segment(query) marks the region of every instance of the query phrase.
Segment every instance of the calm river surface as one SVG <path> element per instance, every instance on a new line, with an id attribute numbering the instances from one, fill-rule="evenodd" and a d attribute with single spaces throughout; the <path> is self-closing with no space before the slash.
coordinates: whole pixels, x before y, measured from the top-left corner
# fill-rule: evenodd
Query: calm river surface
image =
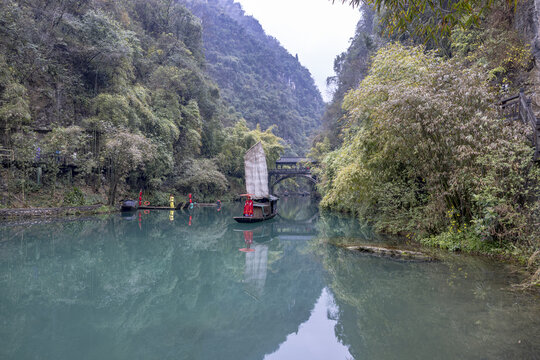
<path id="1" fill-rule="evenodd" d="M 187 212 L 154 211 L 148 214 L 136 213 L 131 217 L 112 215 L 38 224 L 0 224 L 0 359 L 226 359 L 506 359 L 540 359 L 540 298 L 510 290 L 509 285 L 518 281 L 505 266 L 482 259 L 464 256 L 449 256 L 444 261 L 425 263 L 405 262 L 363 255 L 335 247 L 337 243 L 394 243 L 394 239 L 379 237 L 351 218 L 319 213 L 309 199 L 283 198 L 280 202 L 280 217 L 256 226 L 237 225 L 231 217 L 241 212 L 241 204 L 225 204 L 220 212 L 213 208 L 202 208 Z"/>

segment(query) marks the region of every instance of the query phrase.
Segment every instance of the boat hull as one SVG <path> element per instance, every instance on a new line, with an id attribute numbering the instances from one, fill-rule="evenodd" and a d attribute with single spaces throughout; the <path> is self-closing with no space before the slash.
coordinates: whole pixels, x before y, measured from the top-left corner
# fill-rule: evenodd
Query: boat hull
<path id="1" fill-rule="evenodd" d="M 270 198 L 262 199 L 262 201 L 258 201 L 253 203 L 253 216 L 241 216 L 233 217 L 236 222 L 243 223 L 254 223 L 263 221 L 271 219 L 277 215 L 277 202 L 278 198 L 271 196 Z"/>
<path id="2" fill-rule="evenodd" d="M 127 200 L 123 202 L 121 206 L 121 211 L 124 212 L 129 212 L 134 211 L 138 209 L 138 207 L 137 203 L 133 200 Z"/>
<path id="3" fill-rule="evenodd" d="M 240 223 L 253 223 L 260 222 L 274 218 L 276 215 L 275 213 L 264 217 L 247 217 L 245 216 L 233 217 L 234 220 Z"/>

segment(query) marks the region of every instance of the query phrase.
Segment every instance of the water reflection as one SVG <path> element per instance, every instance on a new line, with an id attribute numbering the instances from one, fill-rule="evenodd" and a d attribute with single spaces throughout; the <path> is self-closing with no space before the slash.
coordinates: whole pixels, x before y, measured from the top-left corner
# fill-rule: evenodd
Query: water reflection
<path id="1" fill-rule="evenodd" d="M 253 253 L 238 252 L 239 245 L 244 243 L 243 232 L 234 231 L 237 226 L 232 220 L 233 209 L 224 208 L 219 212 L 214 209 L 194 209 L 189 212 L 176 211 L 172 222 L 168 211 L 87 219 L 75 222 L 56 222 L 31 226 L 1 227 L 0 260 L 0 285 L 3 289 L 0 296 L 1 336 L 0 357 L 14 359 L 41 357 L 58 359 L 89 358 L 147 359 L 152 358 L 198 359 L 262 359 L 265 354 L 274 352 L 290 333 L 296 332 L 299 325 L 306 321 L 323 287 L 322 269 L 319 262 L 309 254 L 307 242 L 281 241 L 276 237 L 271 223 L 253 229 Z"/>
<path id="2" fill-rule="evenodd" d="M 499 267 L 476 258 L 463 261 L 432 263 L 400 262 L 376 257 L 366 256 L 330 247 L 321 252 L 327 273 L 327 281 L 334 295 L 338 309 L 336 335 L 341 342 L 347 345 L 355 359 L 384 359 L 391 358 L 412 359 L 421 358 L 456 359 L 536 359 L 540 346 L 538 335 L 540 327 L 538 299 L 511 292 L 508 287 L 509 280 Z"/>
<path id="3" fill-rule="evenodd" d="M 215 208 L 195 208 L 188 211 L 156 211 L 36 224 L 23 223 L 0 227 L 0 358 L 91 359 L 113 358 L 118 359 L 265 359 L 330 358 L 334 359 L 499 358 L 534 358 L 539 351 L 540 310 L 535 299 L 505 290 L 509 280 L 499 266 L 481 260 L 462 257 L 438 263 L 404 263 L 347 252 L 331 244 L 343 242 L 394 242 L 399 240 L 377 236 L 366 226 L 348 218 L 319 212 L 307 199 L 287 198 L 280 202 L 280 216 L 270 221 L 252 225 L 235 223 L 231 217 L 241 211 L 241 204 L 224 204 L 220 211 Z"/>
<path id="4" fill-rule="evenodd" d="M 334 315 L 338 310 L 331 292 L 326 288 L 324 288 L 313 309 L 310 317 L 305 323 L 301 324 L 297 332 L 289 335 L 285 341 L 276 352 L 265 356 L 264 360 L 301 359 L 320 360 L 333 359 L 352 359 L 347 347 L 342 344 L 335 336 L 334 329 L 337 323 Z"/>

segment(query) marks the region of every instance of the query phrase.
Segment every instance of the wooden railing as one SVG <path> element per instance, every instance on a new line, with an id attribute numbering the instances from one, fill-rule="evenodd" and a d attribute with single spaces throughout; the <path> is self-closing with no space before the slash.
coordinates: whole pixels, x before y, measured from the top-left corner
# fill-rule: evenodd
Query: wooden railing
<path id="1" fill-rule="evenodd" d="M 267 171 L 271 174 L 311 174 L 311 172 L 310 168 L 304 167 L 295 167 L 291 168 L 278 168 Z"/>
<path id="2" fill-rule="evenodd" d="M 519 94 L 501 100 L 499 104 L 503 118 L 506 120 L 519 120 L 519 112 L 520 96 Z"/>
<path id="3" fill-rule="evenodd" d="M 535 149 L 534 157 L 534 161 L 540 161 L 540 120 L 536 118 L 531 108 L 531 100 L 525 96 L 524 90 L 521 90 L 519 94 L 502 100 L 499 104 L 500 105 L 503 117 L 507 120 L 519 120 L 532 128 L 532 134 L 531 141 Z"/>

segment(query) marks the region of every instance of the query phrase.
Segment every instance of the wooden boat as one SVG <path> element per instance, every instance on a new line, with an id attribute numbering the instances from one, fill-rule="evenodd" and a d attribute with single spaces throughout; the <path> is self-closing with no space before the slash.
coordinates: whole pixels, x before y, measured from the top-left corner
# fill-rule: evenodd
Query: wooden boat
<path id="1" fill-rule="evenodd" d="M 249 217 L 245 216 L 233 217 L 233 219 L 239 223 L 254 223 L 261 222 L 265 220 L 269 220 L 273 218 L 277 214 L 272 214 L 272 215 L 265 217 Z"/>
<path id="2" fill-rule="evenodd" d="M 259 199 L 258 201 L 254 201 L 253 208 L 253 216 L 242 216 L 234 217 L 234 221 L 235 220 L 240 223 L 254 223 L 272 219 L 277 215 L 277 202 L 278 198 L 269 194 L 269 197 L 264 199 Z"/>
<path id="3" fill-rule="evenodd" d="M 266 163 L 266 158 L 262 144 L 258 142 L 246 152 L 244 159 L 246 184 L 246 189 L 248 194 L 243 194 L 243 196 L 250 196 L 253 200 L 253 216 L 241 216 L 233 217 L 236 222 L 243 223 L 253 223 L 271 219 L 277 215 L 277 202 L 279 199 L 269 193 L 268 184 L 268 173 Z"/>
<path id="4" fill-rule="evenodd" d="M 121 207 L 121 211 L 124 212 L 134 211 L 138 209 L 138 205 L 136 201 L 134 200 L 125 200 L 124 202 L 123 200 Z"/>

